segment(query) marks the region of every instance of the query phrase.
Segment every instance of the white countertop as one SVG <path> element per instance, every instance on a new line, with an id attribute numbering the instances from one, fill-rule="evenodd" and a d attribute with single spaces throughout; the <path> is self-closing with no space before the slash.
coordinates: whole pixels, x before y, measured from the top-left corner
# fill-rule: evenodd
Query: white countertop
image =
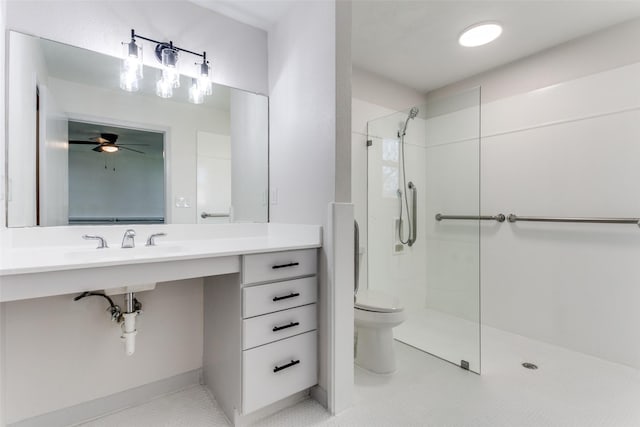
<path id="1" fill-rule="evenodd" d="M 172 269 L 166 280 L 174 280 L 181 277 L 192 277 L 217 271 L 212 267 L 214 259 L 219 259 L 221 274 L 238 270 L 240 255 L 314 248 L 322 247 L 321 226 L 277 224 L 215 224 L 209 225 L 102 226 L 54 227 L 37 229 L 5 229 L 0 234 L 0 301 L 58 294 L 46 281 L 62 284 L 66 281 L 86 281 L 104 286 L 114 286 L 127 281 L 144 277 L 144 269 L 153 266 L 154 272 L 149 272 L 149 281 L 160 281 L 163 276 L 159 272 L 171 265 Z M 122 235 L 127 228 L 136 229 L 136 248 L 124 249 L 120 247 Z M 106 237 L 110 248 L 96 249 L 97 242 L 81 240 L 82 234 L 98 234 Z M 147 235 L 164 231 L 168 236 L 156 238 L 156 246 L 145 247 Z M 76 286 L 72 283 L 59 287 L 59 293 L 65 293 L 73 289 L 86 289 L 87 285 Z M 25 290 L 27 286 L 38 291 L 31 294 Z M 48 286 L 46 292 L 39 291 L 44 286 Z M 189 272 L 179 273 L 181 267 Z"/>

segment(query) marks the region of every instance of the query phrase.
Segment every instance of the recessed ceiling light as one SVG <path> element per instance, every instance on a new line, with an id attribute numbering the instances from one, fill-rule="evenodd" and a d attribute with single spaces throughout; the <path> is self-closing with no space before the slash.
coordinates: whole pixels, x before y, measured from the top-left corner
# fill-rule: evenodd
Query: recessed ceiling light
<path id="1" fill-rule="evenodd" d="M 502 32 L 502 26 L 495 22 L 484 22 L 482 23 L 474 24 L 463 31 L 459 38 L 459 44 L 465 47 L 477 47 L 492 42 L 500 36 Z"/>

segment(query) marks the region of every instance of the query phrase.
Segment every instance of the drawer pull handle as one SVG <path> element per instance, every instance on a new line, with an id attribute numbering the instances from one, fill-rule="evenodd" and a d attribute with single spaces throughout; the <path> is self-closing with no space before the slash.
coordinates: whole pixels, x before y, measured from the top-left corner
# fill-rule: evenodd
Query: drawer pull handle
<path id="1" fill-rule="evenodd" d="M 275 302 L 283 300 L 300 296 L 300 294 L 298 293 L 294 293 L 292 292 L 291 294 L 283 296 L 277 296 L 273 298 L 274 303 Z"/>
<path id="2" fill-rule="evenodd" d="M 274 326 L 273 328 L 273 332 L 275 332 L 289 328 L 294 327 L 299 325 L 299 322 L 291 322 L 290 324 L 281 326 Z"/>
<path id="3" fill-rule="evenodd" d="M 281 366 L 276 366 L 273 370 L 274 373 L 276 373 L 280 371 L 291 367 L 300 363 L 300 360 L 292 360 L 291 362 Z"/>
<path id="4" fill-rule="evenodd" d="M 298 266 L 299 264 L 299 262 L 291 262 L 287 264 L 276 265 L 272 266 L 272 269 L 277 269 L 291 267 Z"/>

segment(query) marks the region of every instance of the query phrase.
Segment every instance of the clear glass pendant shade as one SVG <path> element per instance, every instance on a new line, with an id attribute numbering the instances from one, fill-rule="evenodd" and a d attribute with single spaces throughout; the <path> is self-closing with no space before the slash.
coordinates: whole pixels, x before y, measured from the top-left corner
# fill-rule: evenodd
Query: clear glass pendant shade
<path id="1" fill-rule="evenodd" d="M 143 69 L 142 48 L 133 41 L 129 43 L 123 43 L 123 59 L 121 63 L 120 76 L 120 88 L 126 91 L 134 92 L 139 90 L 139 81 L 143 76 Z"/>
<path id="2" fill-rule="evenodd" d="M 169 47 L 162 49 L 161 59 L 162 65 L 162 79 L 167 83 L 165 84 L 169 84 L 174 88 L 180 87 L 180 76 L 178 68 L 178 51 L 175 49 Z"/>

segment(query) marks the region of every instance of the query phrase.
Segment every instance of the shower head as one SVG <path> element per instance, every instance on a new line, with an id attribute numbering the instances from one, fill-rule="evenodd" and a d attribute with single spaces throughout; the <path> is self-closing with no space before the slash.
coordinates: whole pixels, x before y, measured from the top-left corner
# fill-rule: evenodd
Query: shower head
<path id="1" fill-rule="evenodd" d="M 404 125 L 398 136 L 404 136 L 406 135 L 406 131 L 408 124 L 409 120 L 414 119 L 417 115 L 419 113 L 419 109 L 416 107 L 412 107 L 407 118 L 404 123 Z"/>

